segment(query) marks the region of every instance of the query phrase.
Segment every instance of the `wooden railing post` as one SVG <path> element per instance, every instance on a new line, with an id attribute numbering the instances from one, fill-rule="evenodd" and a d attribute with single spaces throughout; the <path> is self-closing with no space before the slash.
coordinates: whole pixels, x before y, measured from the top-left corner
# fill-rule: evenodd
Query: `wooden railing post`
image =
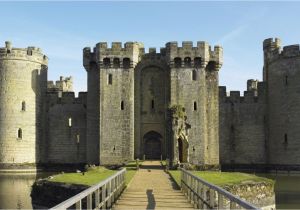
<path id="1" fill-rule="evenodd" d="M 97 208 L 100 202 L 100 191 L 98 188 L 95 193 L 95 204 L 96 208 Z"/>
<path id="2" fill-rule="evenodd" d="M 220 193 L 218 193 L 218 209 L 224 209 L 225 208 L 224 204 L 223 195 Z"/>
<path id="3" fill-rule="evenodd" d="M 213 189 L 209 189 L 209 203 L 211 208 L 214 208 L 215 200 L 215 191 Z"/>
<path id="4" fill-rule="evenodd" d="M 102 198 L 103 206 L 102 204 L 103 209 L 106 209 L 107 205 L 106 204 L 106 184 L 102 186 Z"/>
<path id="5" fill-rule="evenodd" d="M 81 210 L 82 208 L 82 200 L 84 199 L 86 202 L 86 209 L 102 209 L 111 208 L 113 204 L 119 196 L 125 186 L 125 176 L 126 170 L 125 168 L 103 181 L 83 191 L 63 202 L 50 209 L 55 210 L 68 209 L 75 205 L 75 208 Z"/>
<path id="6" fill-rule="evenodd" d="M 87 209 L 92 209 L 92 194 L 88 194 L 90 195 L 87 195 Z"/>
<path id="7" fill-rule="evenodd" d="M 258 208 L 236 196 L 227 191 L 204 180 L 198 177 L 184 169 L 180 167 L 181 175 L 181 187 L 182 191 L 186 196 L 189 201 L 193 204 L 195 208 L 204 209 L 209 209 L 218 207 L 218 209 L 222 209 L 228 206 L 224 204 L 224 199 L 229 200 L 229 205 L 231 209 L 243 208 L 246 209 L 258 209 Z"/>
<path id="8" fill-rule="evenodd" d="M 75 206 L 76 210 L 81 210 L 82 208 L 82 203 L 80 199 L 78 202 L 76 202 Z"/>

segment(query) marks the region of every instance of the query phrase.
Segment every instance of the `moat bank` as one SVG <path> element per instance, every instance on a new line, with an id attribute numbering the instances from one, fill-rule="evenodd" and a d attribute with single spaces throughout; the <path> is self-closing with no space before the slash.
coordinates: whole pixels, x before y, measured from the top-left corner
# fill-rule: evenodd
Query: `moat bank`
<path id="1" fill-rule="evenodd" d="M 49 173 L 29 174 L 10 174 L 6 173 L 4 174 L 0 174 L 0 209 L 31 209 L 32 207 L 30 194 L 31 192 L 31 187 L 35 180 L 38 178 L 46 177 L 50 175 Z M 282 209 L 300 209 L 300 199 L 299 201 L 300 194 L 300 175 L 284 175 L 280 174 L 275 177 L 274 175 L 267 175 L 268 177 L 271 176 L 276 179 L 275 189 L 275 193 L 276 207 Z"/>

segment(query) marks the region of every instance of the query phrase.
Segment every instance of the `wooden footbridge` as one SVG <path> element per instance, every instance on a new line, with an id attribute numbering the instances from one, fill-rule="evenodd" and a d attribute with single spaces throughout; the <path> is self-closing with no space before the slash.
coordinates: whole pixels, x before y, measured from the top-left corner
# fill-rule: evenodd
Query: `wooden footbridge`
<path id="1" fill-rule="evenodd" d="M 162 168 L 159 161 L 145 161 L 135 175 L 125 190 L 125 177 L 126 169 L 123 169 L 114 175 L 98 184 L 93 186 L 52 208 L 53 209 L 110 209 L 117 210 L 140 209 L 209 209 L 235 209 L 239 208 L 252 209 L 258 208 L 244 201 L 228 192 L 197 177 L 185 170 L 181 168 L 181 190 L 168 174 Z"/>

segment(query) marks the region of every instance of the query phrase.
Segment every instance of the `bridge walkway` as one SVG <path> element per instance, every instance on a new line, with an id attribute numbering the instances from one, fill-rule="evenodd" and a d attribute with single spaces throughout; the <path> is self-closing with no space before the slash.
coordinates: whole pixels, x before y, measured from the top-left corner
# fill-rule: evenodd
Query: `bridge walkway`
<path id="1" fill-rule="evenodd" d="M 193 207 L 180 190 L 176 184 L 167 173 L 165 173 L 159 161 L 145 161 L 135 175 L 133 179 L 128 187 L 123 193 L 119 199 L 116 203 L 113 208 L 114 210 L 143 209 L 193 209 Z"/>

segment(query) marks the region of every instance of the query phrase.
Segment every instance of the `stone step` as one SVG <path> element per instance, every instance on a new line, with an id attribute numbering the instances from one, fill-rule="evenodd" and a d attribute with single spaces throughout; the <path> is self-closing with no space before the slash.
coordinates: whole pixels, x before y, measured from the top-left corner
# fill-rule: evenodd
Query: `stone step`
<path id="1" fill-rule="evenodd" d="M 144 210 L 151 209 L 146 207 L 148 206 L 142 205 L 117 205 L 111 209 L 116 210 L 116 209 L 121 210 L 127 210 L 136 209 L 141 210 L 146 209 Z M 159 207 L 155 206 L 155 210 L 171 210 L 175 209 L 186 210 L 190 210 L 195 208 L 191 207 Z M 153 207 L 152 209 L 154 209 Z"/>
<path id="2" fill-rule="evenodd" d="M 161 194 L 163 195 L 154 195 L 155 198 L 175 198 L 173 199 L 181 198 L 185 198 L 185 196 L 183 195 L 176 195 L 178 194 L 172 195 L 167 195 Z M 135 195 L 125 194 L 120 197 L 121 198 L 126 198 L 124 197 L 131 198 L 146 198 L 150 196 L 144 195 Z"/>
<path id="3" fill-rule="evenodd" d="M 164 192 L 159 191 L 157 192 L 150 193 L 148 194 L 159 195 L 170 195 L 168 194 L 173 195 L 182 195 L 184 194 L 180 192 L 168 191 L 162 191 Z M 124 194 L 139 195 L 146 195 L 149 193 L 143 192 L 137 192 L 131 191 L 133 192 L 124 192 Z"/>
<path id="4" fill-rule="evenodd" d="M 118 200 L 118 202 L 121 201 L 134 201 L 143 202 L 147 202 L 150 200 L 147 198 L 122 198 Z M 154 198 L 155 202 L 161 202 L 170 203 L 174 203 L 174 199 L 170 198 L 169 199 L 165 198 L 155 198 L 155 200 Z M 176 202 L 188 203 L 186 199 L 187 198 L 176 198 Z"/>
<path id="5" fill-rule="evenodd" d="M 117 206 L 121 205 L 128 206 L 128 207 L 132 205 L 146 206 L 165 207 L 171 208 L 175 207 L 180 208 L 178 207 L 185 208 L 190 207 L 192 208 L 191 204 L 186 201 L 187 202 L 174 202 L 176 201 L 170 202 L 165 202 L 143 201 L 132 201 L 134 200 L 129 201 L 125 201 L 119 200 L 116 204 L 116 206 L 119 205 Z"/>
<path id="6" fill-rule="evenodd" d="M 167 198 L 176 199 L 186 199 L 186 197 L 182 195 L 157 195 L 153 196 L 139 195 L 135 196 L 129 195 L 122 195 L 120 198 L 120 199 L 125 198 L 127 199 L 132 198 L 132 199 L 145 198 L 153 197 L 159 199 L 169 199 Z"/>

